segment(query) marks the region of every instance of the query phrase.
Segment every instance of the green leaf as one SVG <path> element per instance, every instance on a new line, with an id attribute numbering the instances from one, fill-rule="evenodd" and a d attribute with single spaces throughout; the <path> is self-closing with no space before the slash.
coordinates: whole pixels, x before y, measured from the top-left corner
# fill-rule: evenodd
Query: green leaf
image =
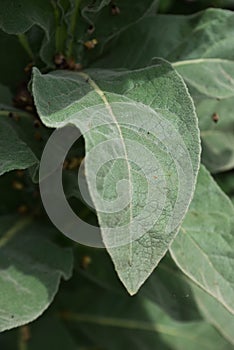
<path id="1" fill-rule="evenodd" d="M 37 163 L 38 161 L 36 157 L 32 151 L 28 146 L 19 136 L 12 125 L 6 118 L 6 117 L 1 115 L 2 112 L 0 110 L 0 176 L 6 172 L 16 169 L 25 169 Z"/>
<path id="2" fill-rule="evenodd" d="M 214 178 L 215 180 L 225 193 L 230 197 L 234 195 L 234 171 L 232 170 L 228 172 L 215 175 Z"/>
<path id="3" fill-rule="evenodd" d="M 85 42 L 95 38 L 98 42 L 95 48 L 90 50 L 85 49 L 81 62 L 85 67 L 88 66 L 90 61 L 95 61 L 98 56 L 102 54 L 104 48 L 111 38 L 115 38 L 117 36 L 124 30 L 128 28 L 131 24 L 135 23 L 149 14 L 156 13 L 158 0 L 147 0 L 143 1 L 139 0 L 134 0 L 134 8 L 131 0 L 118 0 L 116 4 L 109 0 L 100 0 L 90 4 L 88 0 L 81 5 L 81 18 L 79 19 L 79 25 L 77 25 L 75 38 L 80 37 L 81 41 Z M 77 45 L 77 40 L 74 40 L 75 51 L 77 52 L 76 57 L 79 57 L 79 53 L 80 45 Z M 90 33 L 88 29 L 91 25 L 94 30 Z M 117 8 L 117 14 L 113 8 L 115 4 Z"/>
<path id="4" fill-rule="evenodd" d="M 176 263 L 183 272 L 204 290 L 215 298 L 228 310 L 234 314 L 233 302 L 234 292 L 233 264 L 234 260 L 233 252 L 234 242 L 233 227 L 234 229 L 234 208 L 228 197 L 222 191 L 217 185 L 207 171 L 202 166 L 198 179 L 197 186 L 193 200 L 179 233 L 170 248 L 171 255 Z"/>
<path id="5" fill-rule="evenodd" d="M 230 343 L 234 345 L 233 331 L 234 327 L 234 315 L 232 314 L 225 308 L 215 299 L 201 289 L 194 285 L 191 285 L 196 300 L 199 308 L 205 319 L 217 329 Z"/>
<path id="6" fill-rule="evenodd" d="M 49 236 L 54 233 L 54 229 L 48 226 L 34 222 L 30 218 L 20 219 L 14 216 L 2 216 L 0 220 L 1 229 L 0 244 L 0 281 L 1 285 L 0 306 L 0 331 L 2 331 L 16 327 L 32 321 L 42 314 L 52 301 L 58 289 L 60 278 L 62 277 L 66 279 L 71 276 L 72 262 L 72 255 L 70 250 L 62 248 L 49 241 Z"/>
<path id="7" fill-rule="evenodd" d="M 0 84 L 0 110 L 3 110 L 5 106 L 10 105 L 12 102 L 12 95 L 9 88 L 3 84 Z"/>
<path id="8" fill-rule="evenodd" d="M 211 59 L 203 58 L 178 62 L 173 65 L 184 78 L 192 95 L 196 106 L 196 110 L 199 118 L 199 124 L 201 131 L 201 136 L 203 148 L 202 161 L 209 170 L 214 173 L 228 170 L 234 167 L 234 158 L 233 115 L 232 111 L 234 92 L 234 62 L 222 59 Z M 212 116 L 217 115 L 218 121 L 214 122 Z"/>
<path id="9" fill-rule="evenodd" d="M 138 295 L 133 298 L 126 296 L 117 295 L 79 277 L 75 275 L 75 278 L 69 282 L 60 292 L 57 299 L 57 306 L 61 311 L 61 317 L 66 323 L 67 328 L 73 337 L 79 339 L 80 332 L 86 334 L 97 346 L 113 350 L 119 349 L 123 346 L 131 350 L 150 349 L 158 348 L 164 350 L 198 349 L 198 345 L 202 350 L 209 349 L 230 349 L 230 344 L 224 339 L 219 334 L 213 327 L 203 321 L 179 322 L 173 320 L 155 303 L 147 298 Z"/>
<path id="10" fill-rule="evenodd" d="M 46 311 L 40 318 L 32 323 L 26 325 L 0 334 L 0 344 L 1 348 L 8 350 L 15 349 L 24 349 L 37 350 L 42 349 L 46 350 L 49 349 L 64 350 L 65 348 L 69 350 L 77 350 L 77 345 L 61 321 L 57 316 L 50 311 Z M 78 349 L 89 350 L 82 348 L 78 347 Z"/>
<path id="11" fill-rule="evenodd" d="M 99 55 L 106 41 L 118 33 L 130 24 L 135 22 L 149 12 L 155 11 L 158 0 L 147 0 L 143 2 L 140 0 L 135 1 L 134 11 L 132 11 L 132 2 L 120 0 L 118 4 L 120 11 L 120 15 L 113 15 L 111 10 L 113 5 L 110 0 L 101 0 L 91 4 L 90 1 L 68 0 L 43 1 L 37 0 L 32 3 L 30 0 L 14 0 L 10 2 L 3 0 L 0 5 L 0 29 L 10 34 L 17 34 L 22 45 L 34 62 L 37 57 L 39 52 L 40 57 L 50 68 L 54 67 L 53 57 L 56 53 L 63 52 L 67 58 L 75 58 L 75 60 L 85 66 L 89 60 Z M 93 50 L 88 50 L 83 44 L 93 39 L 97 40 L 98 46 Z M 41 45 L 39 50 L 34 50 L 35 42 Z M 43 40 L 41 34 L 35 26 L 40 28 L 44 33 Z M 92 34 L 89 31 L 90 24 L 93 28 Z"/>
<path id="12" fill-rule="evenodd" d="M 221 99 L 233 97 L 234 93 L 234 62 L 232 61 L 216 58 L 201 58 L 199 59 L 194 59 L 177 62 L 173 64 L 173 65 L 183 77 L 185 81 L 188 85 L 196 90 L 200 93 L 209 97 L 212 97 L 217 99 Z M 206 77 L 204 82 L 204 76 Z"/>
<path id="13" fill-rule="evenodd" d="M 234 32 L 232 24 L 234 19 L 233 12 L 215 9 L 209 9 L 203 12 L 190 16 L 178 16 L 162 15 L 147 17 L 130 26 L 107 44 L 103 49 L 104 53 L 93 65 L 94 67 L 129 68 L 141 68 L 152 64 L 154 57 L 162 57 L 172 62 L 175 67 L 184 79 L 194 100 L 199 120 L 203 150 L 202 160 L 211 172 L 225 171 L 234 167 L 234 154 L 233 119 L 232 107 L 234 92 L 234 47 L 233 38 Z M 212 116 L 216 112 L 221 118 L 216 125 L 212 120 Z"/>
<path id="14" fill-rule="evenodd" d="M 233 12 L 217 9 L 210 9 L 191 16 L 167 15 L 160 15 L 145 17 L 133 24 L 108 43 L 102 56 L 94 65 L 96 67 L 104 66 L 113 68 L 115 67 L 138 68 L 150 65 L 154 57 L 162 57 L 172 62 L 212 58 L 217 59 L 231 60 L 234 58 L 233 47 L 233 38 L 234 30 L 232 24 L 234 16 Z"/>
<path id="15" fill-rule="evenodd" d="M 15 89 L 20 82 L 26 78 L 26 75 L 24 71 L 24 67 L 28 64 L 30 58 L 28 56 L 24 49 L 21 45 L 17 37 L 13 35 L 9 35 L 0 30 L 0 46 L 1 50 L 0 63 L 0 83 L 9 87 Z M 3 101 L 0 99 L 0 103 Z"/>
<path id="16" fill-rule="evenodd" d="M 30 47 L 29 40 L 26 32 L 30 30 L 35 25 L 41 28 L 44 32 L 44 36 L 40 52 L 40 55 L 44 62 L 46 62 L 49 67 L 53 66 L 53 56 L 55 53 L 55 33 L 56 29 L 54 13 L 52 3 L 49 1 L 45 1 L 41 2 L 40 0 L 33 1 L 27 0 L 14 0 L 10 2 L 3 0 L 0 4 L 0 28 L 5 32 L 9 34 L 17 34 L 22 46 L 33 61 L 37 52 L 33 53 Z M 40 36 L 39 40 L 41 40 Z"/>
<path id="17" fill-rule="evenodd" d="M 191 288 L 180 271 L 175 265 L 169 255 L 161 260 L 158 266 L 148 279 L 137 295 L 146 298 L 150 300 L 162 308 L 170 317 L 179 321 L 183 321 L 200 320 L 201 318 L 195 301 L 193 297 Z M 126 296 L 126 291 L 124 291 L 119 280 L 114 272 L 114 268 L 107 254 L 104 250 L 81 246 L 78 246 L 76 260 L 74 266 L 77 271 L 91 281 L 101 287 L 119 295 L 123 295 Z M 105 269 L 101 268 L 105 265 Z"/>
<path id="18" fill-rule="evenodd" d="M 168 63 L 159 60 L 159 64 L 147 69 L 132 71 L 91 70 L 86 73 L 56 72 L 41 76 L 38 70 L 34 70 L 33 91 L 36 106 L 41 119 L 47 126 L 56 127 L 73 124 L 83 132 L 86 143 L 86 178 L 91 196 L 97 212 L 104 242 L 113 261 L 118 274 L 130 294 L 134 294 L 148 277 L 166 252 L 175 235 L 192 198 L 199 164 L 200 149 L 197 123 L 193 105 L 182 80 Z M 116 183 L 124 180 L 125 187 L 116 188 Z M 94 157 L 87 157 L 92 151 L 97 153 Z M 103 148 L 106 141 L 107 148 Z M 99 200 L 99 196 L 106 200 Z"/>
<path id="19" fill-rule="evenodd" d="M 58 319 L 57 315 L 50 312 L 35 322 L 32 323 L 30 328 L 31 338 L 28 342 L 28 347 L 33 350 L 48 349 L 65 350 L 63 349 L 74 350 L 80 349 L 70 335 L 63 323 Z"/>

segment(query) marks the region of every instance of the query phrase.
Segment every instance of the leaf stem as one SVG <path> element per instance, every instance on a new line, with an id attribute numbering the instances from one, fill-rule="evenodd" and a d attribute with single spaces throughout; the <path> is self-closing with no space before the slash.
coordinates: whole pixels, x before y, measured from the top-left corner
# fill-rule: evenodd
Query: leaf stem
<path id="1" fill-rule="evenodd" d="M 55 47 L 56 53 L 62 53 L 64 49 L 64 44 L 66 37 L 66 27 L 60 23 L 60 16 L 59 9 L 55 1 L 53 0 L 51 2 L 54 9 L 54 15 L 56 27 L 55 36 Z"/>
<path id="2" fill-rule="evenodd" d="M 20 43 L 27 53 L 32 60 L 34 60 L 34 55 L 31 49 L 27 38 L 25 34 L 23 32 L 22 34 L 18 34 L 17 36 Z"/>
<path id="3" fill-rule="evenodd" d="M 11 113 L 14 113 L 18 115 L 23 117 L 23 116 L 27 117 L 31 117 L 32 115 L 29 113 L 22 111 L 15 110 L 17 111 L 11 110 L 12 111 L 6 110 L 0 110 L 0 116 L 8 116 L 10 112 Z"/>
<path id="4" fill-rule="evenodd" d="M 18 345 L 18 349 L 21 350 L 27 350 L 28 348 L 27 343 L 30 337 L 30 335 L 29 326 L 26 325 L 19 328 Z"/>
<path id="5" fill-rule="evenodd" d="M 172 326 L 168 326 L 161 324 L 155 323 L 151 323 L 144 321 L 140 321 L 136 320 L 116 318 L 99 316 L 95 316 L 87 314 L 81 314 L 70 312 L 62 312 L 60 315 L 61 318 L 66 321 L 81 322 L 95 324 L 101 326 L 105 326 L 129 329 L 136 330 L 156 332 L 163 334 L 166 334 L 172 336 L 178 336 L 179 333 L 185 339 L 190 339 L 190 337 L 185 334 L 183 335 L 177 330 Z"/>
<path id="6" fill-rule="evenodd" d="M 22 219 L 16 222 L 16 224 L 7 231 L 0 239 L 0 248 L 1 248 L 7 244 L 17 233 L 26 227 L 31 223 L 33 219 L 32 217 L 28 217 L 28 218 L 22 220 Z"/>
<path id="7" fill-rule="evenodd" d="M 67 58 L 72 58 L 73 52 L 74 37 L 75 33 L 77 18 L 78 12 L 79 10 L 80 0 L 73 0 L 75 1 L 75 5 L 73 10 L 72 12 L 70 24 L 69 33 L 69 39 L 67 49 Z"/>

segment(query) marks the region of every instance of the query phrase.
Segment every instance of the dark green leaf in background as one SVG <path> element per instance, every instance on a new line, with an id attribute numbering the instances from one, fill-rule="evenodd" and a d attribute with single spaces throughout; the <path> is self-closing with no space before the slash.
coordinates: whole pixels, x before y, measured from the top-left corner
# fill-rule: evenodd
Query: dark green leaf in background
<path id="1" fill-rule="evenodd" d="M 71 276 L 72 262 L 72 254 L 70 250 L 62 248 L 49 241 L 50 235 L 54 233 L 54 229 L 45 225 L 34 222 L 28 216 L 24 219 L 14 216 L 7 215 L 1 217 L 0 222 L 1 227 L 0 246 L 0 282 L 1 286 L 0 301 L 0 331 L 13 328 L 29 322 L 37 318 L 49 306 L 58 290 L 60 279 L 62 277 L 67 279 Z"/>
<path id="2" fill-rule="evenodd" d="M 111 41 L 105 46 L 103 56 L 92 65 L 96 67 L 137 68 L 152 64 L 154 57 L 162 57 L 170 61 L 182 76 L 188 86 L 194 100 L 198 115 L 203 147 L 203 163 L 214 173 L 230 169 L 234 166 L 234 132 L 232 106 L 234 94 L 234 45 L 233 41 L 234 31 L 233 23 L 234 19 L 234 12 L 215 9 L 208 10 L 191 16 L 178 16 L 162 15 L 147 17 L 134 24 Z M 219 115 L 219 120 L 216 125 L 211 118 L 215 112 Z"/>

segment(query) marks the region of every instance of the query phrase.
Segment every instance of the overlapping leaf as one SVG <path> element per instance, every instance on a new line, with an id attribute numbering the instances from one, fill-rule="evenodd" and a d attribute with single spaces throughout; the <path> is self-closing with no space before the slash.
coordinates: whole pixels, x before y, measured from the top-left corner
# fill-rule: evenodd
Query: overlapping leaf
<path id="1" fill-rule="evenodd" d="M 12 126 L 6 118 L 6 116 L 2 116 L 0 111 L 0 175 L 6 172 L 16 169 L 23 169 L 28 168 L 38 162 L 38 161 L 31 149 L 19 136 Z"/>
<path id="2" fill-rule="evenodd" d="M 233 331 L 234 325 L 234 315 L 232 314 L 225 308 L 215 299 L 201 289 L 194 285 L 192 287 L 193 292 L 199 308 L 205 319 L 217 329 L 230 343 L 234 345 Z"/>
<path id="3" fill-rule="evenodd" d="M 28 37 L 20 34 L 27 32 L 35 25 L 41 28 L 44 33 L 44 37 L 41 49 L 41 56 L 47 64 L 51 66 L 52 62 L 52 58 L 55 53 L 55 38 L 56 26 L 54 13 L 52 4 L 49 0 L 45 2 L 37 1 L 32 2 L 28 0 L 18 1 L 20 0 L 15 0 L 10 2 L 3 0 L 0 4 L 0 28 L 5 32 L 9 34 L 17 34 L 22 41 L 26 51 L 30 50 Z"/>
<path id="4" fill-rule="evenodd" d="M 49 241 L 49 237 L 53 234 L 53 228 L 40 224 L 34 222 L 29 218 L 21 219 L 15 216 L 7 215 L 1 217 L 0 222 L 1 227 L 0 244 L 0 259 L 1 263 L 0 272 L 1 289 L 0 302 L 0 331 L 2 331 L 16 327 L 29 322 L 37 318 L 48 307 L 57 291 L 61 277 L 69 278 L 71 274 L 72 264 L 72 255 L 70 250 L 62 248 Z"/>
<path id="5" fill-rule="evenodd" d="M 74 279 L 59 294 L 57 300 L 57 305 L 61 311 L 60 316 L 66 323 L 66 327 L 75 339 L 79 339 L 80 333 L 83 333 L 99 347 L 116 350 L 124 346 L 131 350 L 146 349 L 153 349 L 156 343 L 160 349 L 197 349 L 198 346 L 204 349 L 230 349 L 230 344 L 224 339 L 219 334 L 214 328 L 204 321 L 178 322 L 172 319 L 155 303 L 147 298 L 138 295 L 133 298 L 127 296 L 116 295 L 111 292 L 99 287 L 95 284 L 87 281 L 83 278 L 76 276 L 78 280 Z M 97 298 L 92 298 L 94 290 Z M 81 302 L 85 299 L 86 303 Z"/>
<path id="6" fill-rule="evenodd" d="M 192 198 L 199 161 L 199 136 L 192 102 L 181 79 L 167 63 L 161 62 L 157 65 L 148 69 L 121 72 L 101 70 L 86 72 L 90 75 L 67 72 L 56 72 L 42 76 L 36 69 L 34 73 L 33 92 L 38 111 L 43 122 L 48 126 L 61 127 L 71 122 L 82 130 L 86 141 L 86 153 L 100 149 L 93 159 L 86 161 L 86 176 L 93 202 L 97 210 L 104 242 L 114 262 L 118 274 L 130 293 L 134 294 L 156 266 L 166 252 L 171 241 L 175 236 L 178 226 L 184 215 Z M 119 195 L 123 196 L 126 192 L 129 202 L 125 209 L 121 207 L 111 214 L 107 214 L 116 201 L 116 183 L 124 179 L 128 185 Z M 95 186 L 104 198 L 103 202 L 99 202 Z M 108 148 L 100 148 L 100 144 L 104 147 L 104 142 L 108 142 Z M 102 171 L 96 174 L 95 169 L 102 166 Z M 165 194 L 165 204 L 162 209 L 162 199 Z M 124 196 L 119 202 L 126 201 Z M 159 190 L 165 188 L 166 192 Z M 152 160 L 157 156 L 157 161 Z M 158 222 L 156 217 L 159 212 Z"/>
<path id="7" fill-rule="evenodd" d="M 212 179 L 208 172 L 203 168 L 201 168 L 196 189 L 194 198 L 180 231 L 170 248 L 171 253 L 173 258 L 182 271 L 204 290 L 218 300 L 229 312 L 234 313 L 233 305 L 234 293 L 233 265 L 234 261 L 234 236 L 233 232 L 234 226 L 234 209 L 231 202 Z"/>
<path id="8" fill-rule="evenodd" d="M 106 46 L 106 53 L 93 65 L 99 67 L 104 65 L 111 68 L 136 68 L 151 65 L 154 57 L 162 57 L 174 63 L 175 67 L 185 80 L 194 99 L 198 114 L 203 145 L 203 163 L 213 172 L 217 172 L 230 169 L 234 166 L 234 143 L 232 103 L 234 92 L 233 86 L 234 78 L 234 44 L 233 40 L 234 30 L 232 25 L 234 18 L 233 13 L 229 11 L 209 9 L 209 10 L 190 16 L 155 16 L 144 18 L 131 26 Z M 214 113 L 219 114 L 219 122 L 215 125 L 211 118 Z"/>

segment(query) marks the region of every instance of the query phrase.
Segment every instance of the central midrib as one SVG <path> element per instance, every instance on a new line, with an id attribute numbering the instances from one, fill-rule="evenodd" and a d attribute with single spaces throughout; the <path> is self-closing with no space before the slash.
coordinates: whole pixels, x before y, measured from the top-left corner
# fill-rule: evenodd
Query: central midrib
<path id="1" fill-rule="evenodd" d="M 105 94 L 95 82 L 89 75 L 83 72 L 79 72 L 79 75 L 83 78 L 84 78 L 86 82 L 90 84 L 90 85 L 94 90 L 101 98 L 110 114 L 113 120 L 117 127 L 123 147 L 124 151 L 125 158 L 127 162 L 128 175 L 129 179 L 129 183 L 130 183 L 129 187 L 130 205 L 129 203 L 130 211 L 130 224 L 133 218 L 132 197 L 131 182 L 132 184 L 131 169 L 130 164 L 129 164 L 127 151 L 124 140 L 122 132 L 117 120 L 109 103 L 105 95 Z M 130 231 L 129 250 L 129 257 L 128 262 L 131 267 L 132 264 L 133 255 L 132 246 L 132 233 L 130 228 L 129 233 Z"/>

